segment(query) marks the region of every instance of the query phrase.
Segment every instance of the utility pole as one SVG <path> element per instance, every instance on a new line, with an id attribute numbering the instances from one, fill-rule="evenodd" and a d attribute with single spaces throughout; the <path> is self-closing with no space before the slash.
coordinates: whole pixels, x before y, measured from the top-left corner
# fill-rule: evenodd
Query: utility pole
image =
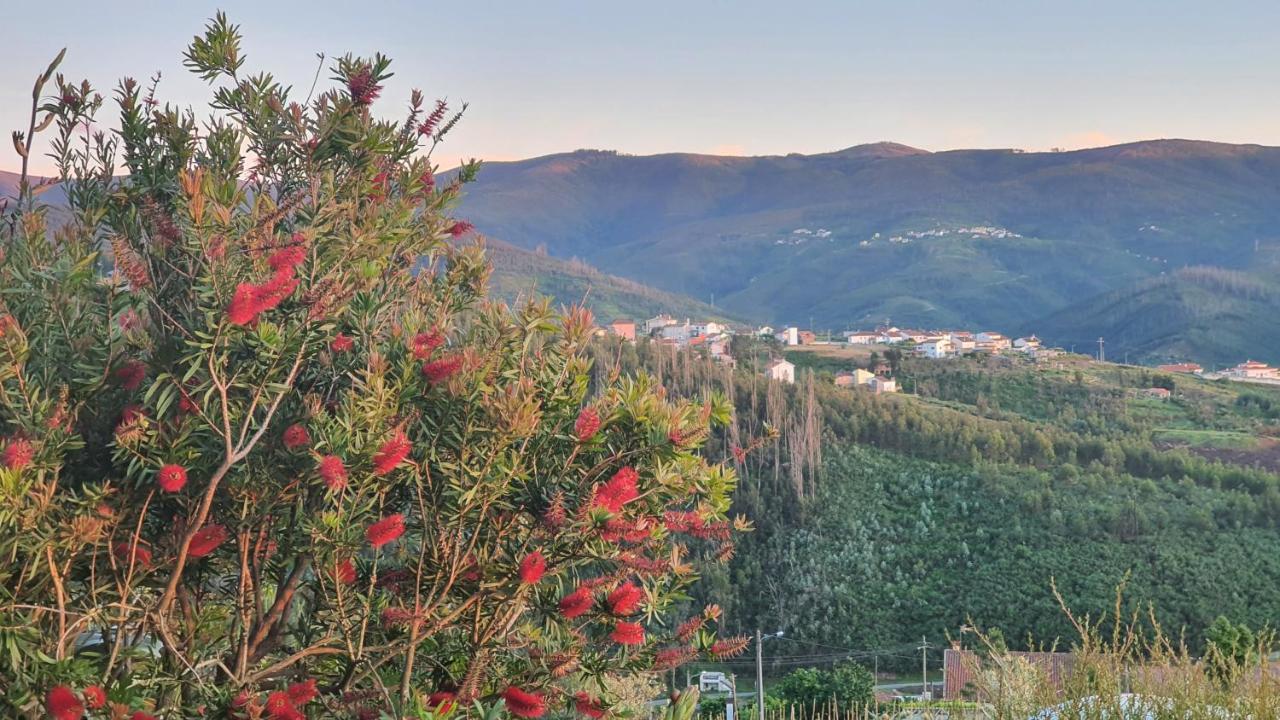
<path id="1" fill-rule="evenodd" d="M 761 630 L 757 627 L 756 634 L 756 659 L 757 681 L 757 696 L 758 720 L 765 720 L 764 691 L 762 649 L 762 643 L 763 639 Z"/>
<path id="2" fill-rule="evenodd" d="M 1104 338 L 1100 336 L 1097 341 L 1099 349 L 1098 354 L 1098 362 L 1105 362 Z"/>
<path id="3" fill-rule="evenodd" d="M 921 651 L 922 655 L 922 687 L 921 700 L 928 699 L 929 692 L 927 682 L 927 651 L 931 646 L 928 642 L 926 637 L 922 635 L 922 644 L 917 649 Z"/>

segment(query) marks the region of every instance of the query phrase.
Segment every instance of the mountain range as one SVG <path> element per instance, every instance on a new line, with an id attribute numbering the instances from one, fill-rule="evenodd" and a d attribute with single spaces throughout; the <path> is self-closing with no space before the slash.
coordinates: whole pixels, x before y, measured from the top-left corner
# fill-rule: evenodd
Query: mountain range
<path id="1" fill-rule="evenodd" d="M 580 260 L 601 270 L 713 304 L 727 312 L 758 320 L 839 329 L 890 323 L 902 326 L 991 328 L 1009 332 L 1036 332 L 1052 343 L 1095 341 L 1099 334 L 1130 328 L 1108 339 L 1109 354 L 1130 352 L 1135 360 L 1189 359 L 1227 362 L 1240 353 L 1280 358 L 1280 339 L 1256 330 L 1271 319 L 1254 299 L 1208 289 L 1180 269 L 1215 268 L 1241 274 L 1260 287 L 1270 287 L 1269 275 L 1280 261 L 1280 148 L 1183 140 L 1156 140 L 1069 152 L 970 150 L 931 152 L 892 143 L 862 145 L 826 154 L 746 157 L 676 154 L 637 156 L 589 149 L 513 162 L 486 163 L 463 202 L 462 213 L 487 235 L 554 257 Z M 1162 315 L 1162 323 L 1126 321 L 1136 308 Z M 1177 286 L 1197 288 L 1199 295 L 1171 292 Z M 1211 313 L 1198 306 L 1207 296 L 1215 302 Z"/>
<path id="2" fill-rule="evenodd" d="M 1229 363 L 1249 357 L 1280 361 L 1280 332 L 1271 328 L 1280 299 L 1280 148 L 1183 140 L 1155 140 L 1069 152 L 1024 152 L 1014 149 L 931 152 L 894 143 L 876 143 L 823 154 L 749 157 L 678 154 L 634 156 L 611 151 L 582 150 L 519 161 L 486 163 L 464 197 L 460 213 L 489 238 L 496 292 L 509 298 L 536 289 L 563 303 L 586 299 L 602 320 L 667 312 L 836 330 L 879 325 L 994 329 L 1010 334 L 1036 333 L 1053 345 L 1091 347 L 1103 335 L 1111 359 Z M 16 176 L 0 172 L 0 196 L 12 194 Z M 54 186 L 41 198 L 57 205 L 63 194 Z"/>

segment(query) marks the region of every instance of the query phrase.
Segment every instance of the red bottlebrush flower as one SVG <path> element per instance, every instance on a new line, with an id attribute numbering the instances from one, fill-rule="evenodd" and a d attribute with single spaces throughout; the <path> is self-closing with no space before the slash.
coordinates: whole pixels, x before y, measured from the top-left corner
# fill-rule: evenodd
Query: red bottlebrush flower
<path id="1" fill-rule="evenodd" d="M 597 488 L 592 507 L 603 508 L 613 513 L 619 513 L 625 505 L 638 497 L 637 485 L 638 475 L 632 467 L 628 466 L 621 469 L 605 483 Z"/>
<path id="2" fill-rule="evenodd" d="M 462 236 L 473 230 L 473 226 L 470 222 L 464 221 L 456 221 L 449 227 L 447 231 L 452 237 L 457 238 Z"/>
<path id="3" fill-rule="evenodd" d="M 307 681 L 291 684 L 287 689 L 287 695 L 294 704 L 298 706 L 304 706 L 318 696 L 317 683 L 316 679 L 308 679 Z"/>
<path id="4" fill-rule="evenodd" d="M 748 450 L 735 444 L 731 448 L 731 453 L 736 463 L 741 464 L 746 460 Z"/>
<path id="5" fill-rule="evenodd" d="M 347 471 L 341 459 L 335 455 L 327 455 L 322 457 L 317 466 L 317 472 L 330 490 L 337 491 L 346 487 L 348 476 Z"/>
<path id="6" fill-rule="evenodd" d="M 351 73 L 347 80 L 348 90 L 353 104 L 360 106 L 367 106 L 377 99 L 382 88 L 375 79 L 372 70 L 369 66 L 365 65 Z"/>
<path id="7" fill-rule="evenodd" d="M 428 696 L 427 701 L 427 706 L 437 713 L 446 713 L 454 707 L 456 695 L 452 692 L 446 691 L 436 691 Z"/>
<path id="8" fill-rule="evenodd" d="M 432 383 L 439 383 L 446 380 L 458 371 L 462 365 L 463 357 L 459 354 L 450 355 L 427 363 L 423 366 L 422 371 L 425 377 Z"/>
<path id="9" fill-rule="evenodd" d="M 268 695 L 265 708 L 271 720 L 305 720 L 305 716 L 298 711 L 288 693 L 284 691 L 276 691 Z"/>
<path id="10" fill-rule="evenodd" d="M 435 184 L 435 179 L 432 172 L 429 168 L 421 174 L 419 178 L 419 182 L 421 186 L 421 192 L 423 196 L 427 196 L 434 190 Z"/>
<path id="11" fill-rule="evenodd" d="M 166 464 L 160 468 L 156 476 L 157 483 L 162 490 L 166 492 L 178 492 L 184 487 L 187 481 L 187 471 L 183 466 L 175 464 Z"/>
<path id="12" fill-rule="evenodd" d="M 409 454 L 412 447 L 410 442 L 403 431 L 397 431 L 393 437 L 381 445 L 373 457 L 374 473 L 378 475 L 386 475 L 395 469 Z"/>
<path id="13" fill-rule="evenodd" d="M 95 685 L 86 687 L 82 692 L 82 696 L 86 705 L 90 709 L 100 709 L 106 704 L 107 700 L 106 693 L 101 687 Z"/>
<path id="14" fill-rule="evenodd" d="M 629 581 L 619 586 L 607 596 L 607 603 L 612 614 L 619 616 L 626 616 L 635 612 L 644 598 L 644 591 Z"/>
<path id="15" fill-rule="evenodd" d="M 519 569 L 519 576 L 522 584 L 531 585 L 537 584 L 544 575 L 546 568 L 546 560 L 538 550 L 530 553 L 521 561 Z"/>
<path id="16" fill-rule="evenodd" d="M 639 623 L 625 622 L 619 622 L 615 626 L 609 637 L 618 644 L 632 646 L 644 644 L 644 629 Z"/>
<path id="17" fill-rule="evenodd" d="M 294 276 L 292 268 L 286 267 L 276 271 L 270 280 L 256 287 L 255 298 L 256 303 L 255 310 L 259 313 L 275 308 L 296 289 L 299 283 L 298 279 Z"/>
<path id="18" fill-rule="evenodd" d="M 594 720 L 598 720 L 604 716 L 606 711 L 601 701 L 590 696 L 586 692 L 580 691 L 574 695 L 574 703 L 576 711 L 581 714 Z"/>
<path id="19" fill-rule="evenodd" d="M 306 248 L 299 244 L 284 247 L 271 254 L 268 259 L 268 264 L 274 272 L 283 269 L 293 270 L 298 265 L 305 261 L 307 253 Z"/>
<path id="20" fill-rule="evenodd" d="M 352 338 L 340 333 L 330 342 L 330 349 L 336 353 L 348 352 L 353 346 L 354 342 Z"/>
<path id="21" fill-rule="evenodd" d="M 30 464 L 35 454 L 34 448 L 30 442 L 22 438 L 11 438 L 4 451 L 2 458 L 5 467 L 15 471 L 20 470 Z"/>
<path id="22" fill-rule="evenodd" d="M 405 529 L 402 514 L 392 514 L 370 525 L 366 530 L 366 538 L 372 547 L 379 548 L 397 539 L 404 533 Z"/>
<path id="23" fill-rule="evenodd" d="M 357 571 L 354 563 L 350 558 L 346 558 L 338 562 L 334 570 L 334 576 L 337 581 L 343 584 L 350 584 L 356 581 L 357 577 Z"/>
<path id="24" fill-rule="evenodd" d="M 438 331 L 433 330 L 426 332 L 421 332 L 416 334 L 412 342 L 412 353 L 416 359 L 423 360 L 430 356 L 433 351 L 444 343 L 444 335 Z"/>
<path id="25" fill-rule="evenodd" d="M 600 419 L 595 409 L 591 407 L 586 407 L 581 410 L 575 422 L 574 429 L 575 435 L 579 442 L 585 442 L 591 439 L 595 435 L 599 428 L 601 423 Z"/>
<path id="26" fill-rule="evenodd" d="M 53 720 L 81 720 L 86 709 L 79 698 L 68 686 L 58 685 L 48 691 L 45 704 L 46 709 Z"/>
<path id="27" fill-rule="evenodd" d="M 113 378 L 121 387 L 127 391 L 135 391 L 142 383 L 146 377 L 146 368 L 145 364 L 137 360 L 130 360 L 118 368 L 113 371 Z"/>
<path id="28" fill-rule="evenodd" d="M 712 657 L 718 660 L 726 660 L 743 653 L 751 640 L 746 635 L 718 640 L 711 645 L 707 652 Z"/>
<path id="29" fill-rule="evenodd" d="M 546 704 L 543 696 L 513 686 L 508 688 L 501 694 L 508 710 L 517 717 L 531 719 L 540 717 L 545 714 Z"/>
<path id="30" fill-rule="evenodd" d="M 666 648 L 655 653 L 652 669 L 659 672 L 667 671 L 689 662 L 697 656 L 697 651 L 690 647 L 683 646 Z"/>
<path id="31" fill-rule="evenodd" d="M 676 636 L 679 640 L 686 641 L 688 640 L 703 627 L 704 619 L 700 616 L 689 619 L 677 627 Z"/>
<path id="32" fill-rule="evenodd" d="M 447 103 L 443 100 L 437 100 L 433 110 L 423 121 L 417 128 L 419 135 L 424 136 L 431 135 L 436 129 L 444 118 L 447 108 Z"/>
<path id="33" fill-rule="evenodd" d="M 210 554 L 220 546 L 229 536 L 225 526 L 213 524 L 203 527 L 194 534 L 188 548 L 188 554 L 193 557 L 198 558 L 204 557 Z"/>
<path id="34" fill-rule="evenodd" d="M 402 627 L 408 625 L 414 618 L 414 614 L 410 611 L 402 608 L 388 607 L 381 612 L 381 619 L 383 627 L 388 629 L 398 627 Z"/>
<path id="35" fill-rule="evenodd" d="M 685 440 L 683 433 L 680 429 L 672 429 L 668 434 L 668 439 L 674 446 L 678 447 L 682 446 Z"/>
<path id="36" fill-rule="evenodd" d="M 295 423 L 286 428 L 282 436 L 283 443 L 288 450 L 296 450 L 310 445 L 311 439 L 308 431 L 305 426 Z"/>
<path id="37" fill-rule="evenodd" d="M 234 325 L 247 325 L 253 322 L 257 317 L 259 310 L 257 306 L 257 289 L 252 283 L 240 283 L 236 287 L 230 304 L 227 309 L 227 318 Z"/>
<path id="38" fill-rule="evenodd" d="M 130 720 L 156 720 L 155 716 L 154 716 L 142 711 L 136 711 L 130 716 Z"/>
<path id="39" fill-rule="evenodd" d="M 589 611 L 594 606 L 594 599 L 590 590 L 585 587 L 579 587 L 561 599 L 558 606 L 561 613 L 564 617 L 570 619 L 578 617 Z"/>
<path id="40" fill-rule="evenodd" d="M 117 559 L 123 563 L 128 564 L 131 560 L 137 564 L 146 567 L 150 567 L 152 563 L 152 554 L 149 549 L 139 544 L 135 545 L 129 542 L 119 542 L 113 548 L 113 553 Z M 132 559 L 131 556 L 131 547 L 132 549 Z"/>

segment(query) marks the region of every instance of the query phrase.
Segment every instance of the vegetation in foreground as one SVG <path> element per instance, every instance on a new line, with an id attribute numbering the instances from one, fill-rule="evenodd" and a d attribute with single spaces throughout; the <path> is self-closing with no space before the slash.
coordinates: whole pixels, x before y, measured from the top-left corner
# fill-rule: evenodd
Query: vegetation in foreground
<path id="1" fill-rule="evenodd" d="M 49 132 L 71 211 L 54 231 L 25 176 L 0 236 L 0 551 L 0 716 L 20 718 L 225 717 L 254 719 L 581 715 L 596 719 L 612 711 L 616 681 L 700 657 L 731 657 L 747 640 L 716 637 L 714 606 L 673 625 L 673 612 L 694 579 L 695 546 L 727 558 L 734 529 L 726 516 L 736 474 L 694 454 L 712 427 L 729 417 L 724 401 L 668 402 L 648 378 L 614 378 L 589 399 L 586 350 L 594 321 L 581 307 L 554 314 L 539 300 L 513 308 L 482 300 L 487 269 L 481 249 L 458 245 L 469 226 L 448 214 L 472 168 L 437 184 L 429 152 L 459 119 L 442 102 L 426 108 L 417 92 L 402 122 L 379 121 L 370 110 L 390 72 L 388 59 L 343 57 L 332 66 L 337 86 L 298 103 L 267 74 L 246 74 L 238 31 L 220 15 L 188 49 L 187 66 L 213 85 L 215 118 L 204 124 L 128 79 L 115 90 L 121 129 L 113 135 L 91 129 L 104 100 L 89 87 L 54 75 L 61 56 L 37 79 L 31 129 L 14 137 L 25 159 L 38 132 Z"/>

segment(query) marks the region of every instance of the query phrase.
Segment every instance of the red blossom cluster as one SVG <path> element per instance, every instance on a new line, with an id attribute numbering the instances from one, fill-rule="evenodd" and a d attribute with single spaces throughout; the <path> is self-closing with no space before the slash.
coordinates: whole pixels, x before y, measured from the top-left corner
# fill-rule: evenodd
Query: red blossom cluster
<path id="1" fill-rule="evenodd" d="M 430 708 L 437 713 L 447 713 L 454 707 L 457 695 L 453 692 L 442 690 L 431 693 L 428 697 L 426 704 Z"/>
<path id="2" fill-rule="evenodd" d="M 311 439 L 307 428 L 301 424 L 295 423 L 287 427 L 282 435 L 282 440 L 285 447 L 290 450 L 296 450 L 307 447 L 311 444 Z"/>
<path id="3" fill-rule="evenodd" d="M 156 481 L 161 490 L 172 493 L 180 491 L 185 485 L 187 481 L 187 471 L 183 466 L 171 463 L 161 467 L 157 473 L 156 477 Z"/>
<path id="4" fill-rule="evenodd" d="M 460 370 L 464 359 L 461 354 L 456 353 L 425 363 L 422 369 L 423 374 L 430 383 L 440 383 L 446 380 Z"/>
<path id="5" fill-rule="evenodd" d="M 411 347 L 411 351 L 414 357 L 419 360 L 425 360 L 432 354 L 435 349 L 443 345 L 445 339 L 443 334 L 436 330 L 431 330 L 417 333 L 412 341 Z"/>
<path id="6" fill-rule="evenodd" d="M 730 525 L 726 522 L 708 523 L 699 513 L 692 511 L 670 511 L 664 514 L 664 526 L 671 532 L 687 534 L 700 539 L 721 541 L 728 540 L 731 534 Z"/>
<path id="7" fill-rule="evenodd" d="M 519 577 L 522 584 L 529 585 L 533 585 L 538 583 L 544 575 L 546 568 L 546 561 L 542 554 L 538 551 L 533 551 L 527 555 L 521 562 L 519 568 Z"/>
<path id="8" fill-rule="evenodd" d="M 619 644 L 631 646 L 642 645 L 644 642 L 645 635 L 643 626 L 638 623 L 630 622 L 618 622 L 610 634 L 610 639 Z"/>
<path id="9" fill-rule="evenodd" d="M 403 516 L 397 513 L 386 517 L 368 526 L 365 533 L 367 541 L 374 549 L 379 548 L 396 540 L 404 533 L 405 529 Z"/>
<path id="10" fill-rule="evenodd" d="M 511 685 L 501 694 L 508 710 L 517 717 L 529 719 L 542 717 L 546 711 L 546 702 L 544 696 Z"/>
<path id="11" fill-rule="evenodd" d="M 138 389 L 146 378 L 147 370 L 145 364 L 137 360 L 130 360 L 114 370 L 112 374 L 113 380 L 125 390 L 131 392 Z"/>
<path id="12" fill-rule="evenodd" d="M 188 553 L 191 557 L 198 558 L 204 557 L 210 554 L 220 546 L 229 536 L 227 529 L 223 526 L 218 524 L 211 524 L 202 528 L 193 535 L 188 547 Z"/>
<path id="13" fill-rule="evenodd" d="M 357 572 L 355 564 L 351 558 L 344 558 L 337 563 L 334 569 L 334 579 L 343 584 L 350 584 L 355 582 L 357 578 Z"/>
<path id="14" fill-rule="evenodd" d="M 605 509 L 612 513 L 619 513 L 625 505 L 638 497 L 637 483 L 638 475 L 632 467 L 626 465 L 616 473 L 604 484 L 597 486 L 591 507 Z"/>
<path id="15" fill-rule="evenodd" d="M 152 554 L 150 550 L 142 545 L 123 541 L 113 545 L 112 551 L 117 560 L 126 564 L 133 563 L 145 567 L 150 567 L 152 563 Z"/>
<path id="16" fill-rule="evenodd" d="M 596 433 L 601 425 L 601 421 L 598 414 L 594 408 L 588 406 L 581 410 L 574 424 L 574 432 L 575 436 L 579 442 L 585 442 L 591 439 Z"/>
<path id="17" fill-rule="evenodd" d="M 346 487 L 348 476 L 347 471 L 340 457 L 333 455 L 326 455 L 321 458 L 317 465 L 317 472 L 330 490 L 337 491 Z"/>
<path id="18" fill-rule="evenodd" d="M 661 649 L 655 653 L 652 669 L 659 672 L 667 671 L 685 664 L 697 658 L 698 652 L 695 648 L 688 646 L 678 646 Z"/>
<path id="19" fill-rule="evenodd" d="M 349 351 L 354 346 L 354 340 L 350 336 L 340 333 L 333 338 L 330 344 L 330 349 L 336 353 L 341 353 Z"/>
<path id="20" fill-rule="evenodd" d="M 430 136 L 437 129 L 444 118 L 448 106 L 444 100 L 437 100 L 434 108 L 430 114 L 419 124 L 417 130 L 419 135 L 424 136 Z"/>
<path id="21" fill-rule="evenodd" d="M 403 431 L 397 431 L 392 437 L 381 445 L 373 457 L 373 470 L 376 475 L 386 475 L 393 471 L 410 453 L 412 445 Z"/>
<path id="22" fill-rule="evenodd" d="M 589 588 L 580 586 L 570 593 L 561 598 L 558 604 L 559 610 L 564 617 L 571 619 L 576 618 L 590 611 L 594 604 L 594 598 Z"/>
<path id="23" fill-rule="evenodd" d="M 574 696 L 574 706 L 576 711 L 582 715 L 597 720 L 604 717 L 606 709 L 601 700 L 592 697 L 584 691 L 579 691 Z"/>
<path id="24" fill-rule="evenodd" d="M 624 616 L 633 614 L 639 607 L 644 598 L 644 592 L 632 582 L 628 581 L 618 587 L 608 595 L 606 601 L 611 613 L 617 616 Z"/>
<path id="25" fill-rule="evenodd" d="M 29 441 L 23 438 L 17 437 L 9 439 L 1 458 L 6 469 L 17 471 L 24 468 L 31 463 L 35 455 L 35 449 Z"/>
<path id="26" fill-rule="evenodd" d="M 241 283 L 237 285 L 231 302 L 227 310 L 227 317 L 230 322 L 237 325 L 248 325 L 254 322 L 260 314 L 275 308 L 295 291 L 299 283 L 296 273 L 296 267 L 305 259 L 306 253 L 303 245 L 305 238 L 296 232 L 292 237 L 293 245 L 282 249 L 271 255 L 268 261 L 274 272 L 270 279 L 261 284 Z"/>
<path id="27" fill-rule="evenodd" d="M 353 103 L 358 106 L 367 106 L 377 99 L 381 91 L 381 85 L 377 83 L 371 67 L 367 65 L 362 65 L 348 76 L 347 81 L 348 92 Z"/>

